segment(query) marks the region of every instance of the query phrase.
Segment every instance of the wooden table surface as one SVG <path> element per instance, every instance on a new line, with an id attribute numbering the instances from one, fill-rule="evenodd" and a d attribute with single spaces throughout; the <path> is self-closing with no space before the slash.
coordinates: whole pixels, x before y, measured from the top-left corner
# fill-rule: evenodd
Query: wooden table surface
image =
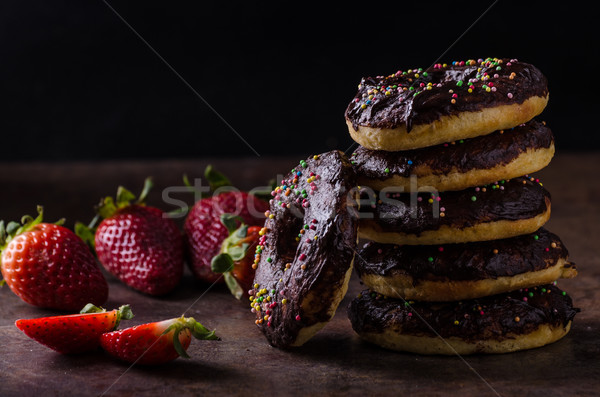
<path id="1" fill-rule="evenodd" d="M 21 301 L 6 286 L 0 290 L 0 395 L 112 395 L 119 396 L 181 394 L 192 395 L 314 395 L 545 396 L 594 395 L 600 388 L 600 205 L 600 187 L 597 174 L 600 170 L 600 153 L 563 153 L 559 152 L 550 165 L 537 174 L 552 195 L 552 216 L 546 228 L 558 234 L 569 249 L 572 260 L 578 264 L 579 277 L 559 281 L 559 286 L 567 291 L 582 311 L 576 317 L 570 334 L 555 344 L 533 350 L 503 355 L 485 355 L 441 357 L 399 353 L 384 350 L 361 341 L 352 330 L 345 311 L 348 303 L 362 288 L 357 278 L 353 277 L 348 293 L 332 321 L 302 348 L 284 352 L 270 346 L 255 326 L 247 302 L 237 302 L 222 285 L 211 288 L 195 281 L 187 272 L 178 291 L 162 298 L 147 297 L 131 290 L 109 276 L 110 295 L 105 307 L 110 308 L 129 302 L 136 316 L 121 327 L 185 315 L 194 317 L 221 336 L 222 341 L 193 341 L 189 351 L 191 360 L 178 359 L 166 365 L 149 368 L 122 364 L 100 352 L 78 356 L 60 355 L 32 341 L 14 326 L 15 319 L 38 317 L 57 313 L 36 308 Z M 120 183 L 138 193 L 146 175 L 153 175 L 155 187 L 148 203 L 169 210 L 176 208 L 163 200 L 163 193 L 191 204 L 195 198 L 181 188 L 181 176 L 200 177 L 205 166 L 210 162 L 229 176 L 243 190 L 266 184 L 268 180 L 288 171 L 300 158 L 257 158 L 100 162 L 0 164 L 0 220 L 18 220 L 24 214 L 34 214 L 36 204 L 44 204 L 48 222 L 66 216 L 68 228 L 77 220 L 88 221 L 93 215 L 93 207 L 102 196 L 113 195 Z"/>

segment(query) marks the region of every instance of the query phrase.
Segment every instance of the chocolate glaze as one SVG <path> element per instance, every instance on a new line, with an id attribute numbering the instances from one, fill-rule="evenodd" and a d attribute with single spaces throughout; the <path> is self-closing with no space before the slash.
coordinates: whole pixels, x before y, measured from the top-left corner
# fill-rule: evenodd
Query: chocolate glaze
<path id="1" fill-rule="evenodd" d="M 330 320 L 332 314 L 329 310 L 335 295 L 342 287 L 354 256 L 357 237 L 357 216 L 352 191 L 355 186 L 355 175 L 347 158 L 340 151 L 332 151 L 304 161 L 285 177 L 281 185 L 272 193 L 274 197 L 271 201 L 270 214 L 265 224 L 267 231 L 262 246 L 262 250 L 255 275 L 254 287 L 249 293 L 255 300 L 251 304 L 255 309 L 258 304 L 261 310 L 256 312 L 257 324 L 271 345 L 284 348 L 294 344 L 301 329 Z M 308 296 L 315 297 L 310 303 L 306 301 Z M 316 186 L 311 194 L 312 185 Z"/>
<path id="2" fill-rule="evenodd" d="M 471 139 L 419 149 L 394 152 L 369 150 L 360 145 L 350 157 L 355 169 L 359 180 L 375 179 L 384 180 L 394 176 L 398 176 L 408 178 L 412 175 L 420 176 L 429 174 L 442 175 L 447 174 L 453 171 L 462 173 L 477 170 L 490 169 L 499 165 L 506 165 L 528 150 L 532 150 L 548 148 L 554 143 L 552 131 L 541 122 L 533 120 L 527 123 L 514 128 Z"/>
<path id="3" fill-rule="evenodd" d="M 348 313 L 353 329 L 358 333 L 380 333 L 387 329 L 397 330 L 398 334 L 431 337 L 440 336 L 444 338 L 456 337 L 471 342 L 486 340 L 503 340 L 535 331 L 541 325 L 549 325 L 555 327 L 566 326 L 580 310 L 573 307 L 571 298 L 553 285 L 545 285 L 477 299 L 446 303 L 428 302 L 408 302 L 398 299 L 386 298 L 380 295 L 366 291 L 350 303 Z"/>
<path id="4" fill-rule="evenodd" d="M 417 202 L 417 193 L 396 193 L 385 195 L 371 191 L 371 198 L 368 194 L 368 189 L 361 189 L 361 225 L 368 225 L 382 232 L 399 232 L 420 235 L 423 231 L 436 230 L 444 225 L 454 228 L 461 229 L 483 223 L 505 220 L 514 221 L 533 218 L 547 211 L 550 201 L 550 193 L 533 178 L 519 177 L 511 180 L 476 188 L 438 193 L 418 193 L 422 200 Z M 433 203 L 428 203 L 434 194 Z M 414 203 L 411 209 L 411 195 Z M 373 200 L 376 196 L 378 201 Z M 440 216 L 443 211 L 444 216 Z"/>
<path id="5" fill-rule="evenodd" d="M 502 240 L 468 243 L 438 245 L 402 246 L 369 242 L 358 252 L 355 261 L 355 268 L 359 276 L 370 274 L 386 277 L 397 275 L 410 276 L 416 286 L 421 281 L 455 281 L 493 279 L 500 277 L 509 277 L 527 272 L 542 270 L 556 265 L 559 259 L 568 259 L 568 251 L 558 236 L 542 228 L 534 233 Z"/>
<path id="6" fill-rule="evenodd" d="M 546 77 L 533 65 L 503 58 L 499 64 L 497 59 L 488 59 L 482 62 L 468 62 L 444 67 L 438 64 L 421 71 L 416 69 L 404 72 L 400 71 L 388 76 L 366 77 L 362 79 L 355 97 L 348 106 L 344 115 L 352 124 L 355 130 L 360 126 L 391 129 L 404 126 L 409 133 L 413 126 L 432 123 L 443 116 L 454 115 L 464 112 L 472 112 L 507 104 L 520 104 L 529 98 L 535 96 L 546 97 L 548 93 Z M 432 83 L 431 89 L 427 89 L 428 83 Z M 472 84 L 472 93 L 467 92 Z M 457 81 L 462 81 L 462 85 L 457 85 Z M 450 102 L 455 98 L 455 104 Z"/>

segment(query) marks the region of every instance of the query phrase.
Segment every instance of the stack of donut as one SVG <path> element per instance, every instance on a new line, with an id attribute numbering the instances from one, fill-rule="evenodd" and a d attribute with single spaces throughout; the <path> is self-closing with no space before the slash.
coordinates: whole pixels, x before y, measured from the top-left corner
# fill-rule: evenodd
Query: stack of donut
<path id="1" fill-rule="evenodd" d="M 512 59 L 488 58 L 402 71 L 386 76 L 363 78 L 345 114 L 350 134 L 359 145 L 350 158 L 361 191 L 358 236 L 367 242 L 356 251 L 354 267 L 367 289 L 351 302 L 348 312 L 353 328 L 363 339 L 389 349 L 426 354 L 502 353 L 538 347 L 556 341 L 567 334 L 577 310 L 568 295 L 556 286 L 556 279 L 575 277 L 577 271 L 559 237 L 542 227 L 550 217 L 551 199 L 539 180 L 529 175 L 548 165 L 554 153 L 553 134 L 544 122 L 536 120 L 548 102 L 547 80 L 535 66 Z"/>

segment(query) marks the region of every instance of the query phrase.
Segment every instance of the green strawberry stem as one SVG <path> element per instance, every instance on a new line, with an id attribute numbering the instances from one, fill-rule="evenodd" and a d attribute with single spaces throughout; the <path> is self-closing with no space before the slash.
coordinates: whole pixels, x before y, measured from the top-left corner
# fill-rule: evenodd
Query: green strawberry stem
<path id="1" fill-rule="evenodd" d="M 136 201 L 136 197 L 133 193 L 122 186 L 118 187 L 115 199 L 109 196 L 103 199 L 97 207 L 97 213 L 104 219 L 105 219 L 111 216 L 120 209 L 133 204 L 145 205 L 145 201 L 149 193 L 153 186 L 152 178 L 148 176 L 145 180 L 143 189 Z"/>
<path id="2" fill-rule="evenodd" d="M 231 186 L 230 180 L 222 173 L 214 169 L 212 165 L 208 165 L 205 170 L 204 175 L 209 184 L 212 192 L 221 187 L 227 186 Z"/>
<path id="3" fill-rule="evenodd" d="M 220 216 L 220 220 L 222 224 L 226 227 L 230 235 L 237 230 L 242 228 L 238 224 L 238 222 L 247 229 L 247 226 L 243 224 L 244 220 L 239 216 L 227 213 L 225 213 Z M 241 237 L 246 237 L 246 233 Z"/>
<path id="4" fill-rule="evenodd" d="M 142 191 L 139 196 L 137 202 L 136 200 L 136 204 L 141 204 L 139 205 L 145 204 L 145 202 L 149 193 L 153 187 L 154 186 L 152 178 L 148 177 L 144 180 L 144 185 Z"/>
<path id="5" fill-rule="evenodd" d="M 137 199 L 134 194 L 123 186 L 119 186 L 115 198 L 109 196 L 101 200 L 100 204 L 96 206 L 96 215 L 88 225 L 79 222 L 75 222 L 74 233 L 84 240 L 91 248 L 95 248 L 95 232 L 98 225 L 101 220 L 111 217 L 119 210 L 133 204 L 140 205 L 145 205 L 145 201 L 149 193 L 153 186 L 153 182 L 151 177 L 146 177 L 142 191 Z"/>
<path id="6" fill-rule="evenodd" d="M 38 214 L 36 218 L 29 215 L 24 215 L 21 219 L 21 223 L 11 221 L 5 226 L 4 221 L 0 221 L 0 253 L 6 248 L 12 239 L 21 234 L 31 230 L 37 225 L 43 222 L 43 206 L 39 205 L 38 204 L 37 209 Z M 63 218 L 54 223 L 60 225 L 64 224 L 65 219 Z M 0 287 L 5 284 L 5 280 L 0 280 Z M 0 269 L 2 265 L 0 259 Z"/>
<path id="7" fill-rule="evenodd" d="M 227 272 L 225 273 L 224 274 L 224 279 L 228 288 L 234 297 L 239 300 L 243 297 L 244 291 L 240 284 L 238 283 L 237 279 L 233 276 L 231 272 Z"/>
<path id="8" fill-rule="evenodd" d="M 226 213 L 221 215 L 220 220 L 226 227 L 230 234 L 223 242 L 221 248 L 221 252 L 212 258 L 211 263 L 211 270 L 216 273 L 222 273 L 227 286 L 233 295 L 239 300 L 243 295 L 243 289 L 235 278 L 232 273 L 236 261 L 243 260 L 250 245 L 246 243 L 240 243 L 247 235 L 248 225 L 244 224 L 242 219 L 238 216 Z M 241 221 L 241 225 L 237 228 L 237 221 Z"/>
<path id="9" fill-rule="evenodd" d="M 117 328 L 121 320 L 124 319 L 128 320 L 133 319 L 134 315 L 129 305 L 123 305 L 119 307 L 117 312 L 117 316 L 113 330 Z M 80 312 L 80 314 L 97 313 L 106 312 L 106 309 L 96 306 L 89 302 Z"/>
<path id="10" fill-rule="evenodd" d="M 209 331 L 208 329 L 191 317 L 186 318 L 182 316 L 174 321 L 170 326 L 165 329 L 162 335 L 166 335 L 173 330 L 173 346 L 179 355 L 184 358 L 191 358 L 189 356 L 181 344 L 179 337 L 180 333 L 185 329 L 189 329 L 191 333 L 196 339 L 203 340 L 219 340 L 214 331 Z"/>
<path id="11" fill-rule="evenodd" d="M 216 273 L 226 273 L 232 271 L 234 266 L 234 262 L 230 254 L 222 252 L 212 258 L 211 263 L 211 270 Z"/>
<path id="12" fill-rule="evenodd" d="M 216 170 L 212 165 L 208 165 L 205 169 L 204 176 L 209 185 L 209 190 L 214 192 L 218 188 L 226 186 L 232 186 L 230 180 L 222 173 Z M 191 183 L 189 178 L 187 174 L 183 174 L 182 178 L 185 186 L 195 195 L 196 199 L 200 199 L 203 198 L 203 194 L 204 192 L 197 188 Z"/>
<path id="13" fill-rule="evenodd" d="M 96 215 L 88 225 L 86 225 L 80 222 L 76 222 L 74 227 L 74 231 L 76 235 L 80 237 L 88 246 L 92 248 L 92 249 L 95 254 L 95 231 L 101 218 L 99 214 Z"/>
<path id="14" fill-rule="evenodd" d="M 0 221 L 0 252 L 5 249 L 8 244 L 12 239 L 18 235 L 28 231 L 38 224 L 42 223 L 43 219 L 43 207 L 39 205 L 37 207 L 38 215 L 35 219 L 29 215 L 24 215 L 21 219 L 21 223 L 16 222 L 12 221 L 8 223 L 5 228 L 4 221 Z M 60 220 L 61 223 L 56 224 L 60 224 L 64 223 L 64 220 Z"/>
<path id="15" fill-rule="evenodd" d="M 244 292 L 242 288 L 231 272 L 234 267 L 234 261 L 229 253 L 223 252 L 212 258 L 211 265 L 211 270 L 216 273 L 222 273 L 226 284 L 228 288 L 231 292 L 238 300 L 242 297 Z"/>
<path id="16" fill-rule="evenodd" d="M 106 309 L 102 308 L 96 306 L 91 303 L 88 303 L 80 312 L 80 314 L 98 313 L 102 312 L 106 312 Z"/>

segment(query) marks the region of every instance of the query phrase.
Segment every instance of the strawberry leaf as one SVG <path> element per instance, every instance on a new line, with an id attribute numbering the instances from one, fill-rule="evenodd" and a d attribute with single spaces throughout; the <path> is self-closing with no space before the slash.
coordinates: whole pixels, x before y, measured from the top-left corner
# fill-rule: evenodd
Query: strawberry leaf
<path id="1" fill-rule="evenodd" d="M 97 207 L 97 213 L 104 219 L 108 218 L 114 214 L 117 210 L 118 208 L 114 201 L 112 197 L 106 197 L 106 198 L 102 200 L 100 204 Z"/>
<path id="2" fill-rule="evenodd" d="M 95 246 L 95 229 L 91 228 L 87 225 L 80 222 L 76 222 L 74 226 L 74 230 L 75 234 L 81 238 L 89 247 L 94 248 Z"/>
<path id="3" fill-rule="evenodd" d="M 222 224 L 226 227 L 230 235 L 235 231 L 238 229 L 238 223 L 239 221 L 242 225 L 244 221 L 240 216 L 231 214 L 229 213 L 224 213 L 220 216 L 220 220 Z M 245 234 L 244 236 L 241 237 L 245 237 Z"/>
<path id="4" fill-rule="evenodd" d="M 231 182 L 225 175 L 214 169 L 212 165 L 208 165 L 205 170 L 204 175 L 209 184 L 212 191 L 213 191 L 221 187 L 227 186 L 231 186 Z"/>
<path id="5" fill-rule="evenodd" d="M 15 236 L 17 231 L 21 226 L 18 222 L 17 222 L 12 221 L 8 223 L 6 227 L 6 234 L 9 238 Z"/>
<path id="6" fill-rule="evenodd" d="M 121 305 L 123 306 L 119 307 L 120 318 L 118 319 L 124 319 L 129 320 L 133 318 L 135 316 L 134 315 L 129 305 Z"/>
<path id="7" fill-rule="evenodd" d="M 189 191 L 195 195 L 195 199 L 198 200 L 202 198 L 204 193 L 201 189 L 198 189 L 195 185 L 191 183 L 189 178 L 187 174 L 184 173 L 182 177 L 184 185 L 188 188 Z"/>
<path id="8" fill-rule="evenodd" d="M 186 319 L 182 317 L 181 319 L 177 319 L 174 323 L 165 329 L 162 335 L 165 335 L 172 331 L 173 335 L 172 343 L 175 350 L 180 357 L 186 358 L 190 358 L 190 357 L 185 350 L 181 344 L 179 337 L 180 334 L 183 329 L 187 328 L 186 321 Z"/>
<path id="9" fill-rule="evenodd" d="M 23 216 L 21 220 L 22 226 L 15 230 L 12 229 L 16 226 L 12 224 L 17 222 L 12 222 L 7 225 L 7 230 L 10 237 L 11 238 L 15 236 L 23 233 L 32 229 L 36 225 L 43 222 L 43 207 L 39 205 L 37 207 L 38 215 L 35 219 L 28 215 Z"/>
<path id="10" fill-rule="evenodd" d="M 150 191 L 153 187 L 154 186 L 153 181 L 151 177 L 147 177 L 144 182 L 144 185 L 142 191 L 139 196 L 136 202 L 138 204 L 144 204 L 147 197 Z"/>
<path id="11" fill-rule="evenodd" d="M 235 298 L 239 300 L 241 299 L 244 293 L 243 289 L 235 278 L 231 273 L 232 272 L 228 272 L 224 274 L 224 278 L 227 286 L 230 291 Z"/>
<path id="12" fill-rule="evenodd" d="M 96 212 L 103 219 L 107 219 L 116 213 L 120 209 L 133 204 L 144 205 L 149 192 L 153 186 L 152 178 L 148 176 L 145 180 L 143 189 L 137 201 L 135 195 L 131 191 L 120 185 L 117 190 L 116 198 L 108 197 L 104 198 L 96 208 Z"/>
<path id="13" fill-rule="evenodd" d="M 106 312 L 106 309 L 102 308 L 96 306 L 91 303 L 89 303 L 80 311 L 80 315 L 81 314 L 95 313 Z"/>
<path id="14" fill-rule="evenodd" d="M 185 350 L 181 344 L 180 340 L 179 339 L 179 332 L 175 332 L 175 333 L 173 337 L 173 347 L 180 357 L 184 358 L 189 359 L 190 357 Z"/>
<path id="15" fill-rule="evenodd" d="M 133 318 L 134 316 L 131 310 L 129 305 L 123 305 L 119 307 L 117 315 L 117 320 L 116 318 L 114 329 L 116 329 L 120 322 L 120 320 L 124 319 L 128 320 Z M 82 314 L 95 313 L 99 313 L 106 312 L 106 309 L 96 306 L 90 303 L 89 303 L 79 312 Z"/>
<path id="16" fill-rule="evenodd" d="M 236 230 L 235 234 L 239 239 L 243 239 L 248 236 L 247 235 L 248 225 L 244 224 L 243 224 Z"/>
<path id="17" fill-rule="evenodd" d="M 31 215 L 26 215 L 21 218 L 21 223 L 11 221 L 4 228 L 4 222 L 0 220 L 0 252 L 4 249 L 13 238 L 32 229 L 37 225 L 43 222 L 43 206 L 37 205 L 38 216 L 34 219 Z M 64 224 L 64 218 L 54 223 L 60 225 Z"/>
<path id="18" fill-rule="evenodd" d="M 119 186 L 117 190 L 116 200 L 116 204 L 117 208 L 121 208 L 126 206 L 130 204 L 132 201 L 136 199 L 135 195 L 130 191 L 122 186 Z"/>
<path id="19" fill-rule="evenodd" d="M 3 220 L 0 220 L 0 251 L 2 251 L 2 247 L 3 248 L 6 241 L 6 229 Z"/>
<path id="20" fill-rule="evenodd" d="M 188 318 L 187 320 L 189 328 L 192 334 L 196 339 L 203 340 L 221 340 L 217 335 L 216 337 L 215 331 L 210 331 L 200 323 L 192 318 Z"/>
<path id="21" fill-rule="evenodd" d="M 232 257 L 229 253 L 220 253 L 212 258 L 211 263 L 211 270 L 216 273 L 224 273 L 229 272 L 233 269 L 234 265 L 234 261 Z"/>
<path id="22" fill-rule="evenodd" d="M 243 259 L 249 246 L 249 244 L 244 242 L 241 246 L 237 246 L 239 245 L 229 247 L 226 252 L 227 253 L 229 254 L 234 262 Z"/>
<path id="23" fill-rule="evenodd" d="M 197 339 L 204 340 L 219 340 L 214 331 L 209 331 L 208 329 L 191 317 L 186 318 L 182 316 L 182 318 L 174 319 L 172 324 L 163 331 L 161 335 L 166 335 L 170 332 L 173 332 L 173 338 L 172 343 L 174 348 L 178 355 L 184 358 L 191 358 L 180 343 L 179 336 L 182 331 L 186 329 Z"/>

